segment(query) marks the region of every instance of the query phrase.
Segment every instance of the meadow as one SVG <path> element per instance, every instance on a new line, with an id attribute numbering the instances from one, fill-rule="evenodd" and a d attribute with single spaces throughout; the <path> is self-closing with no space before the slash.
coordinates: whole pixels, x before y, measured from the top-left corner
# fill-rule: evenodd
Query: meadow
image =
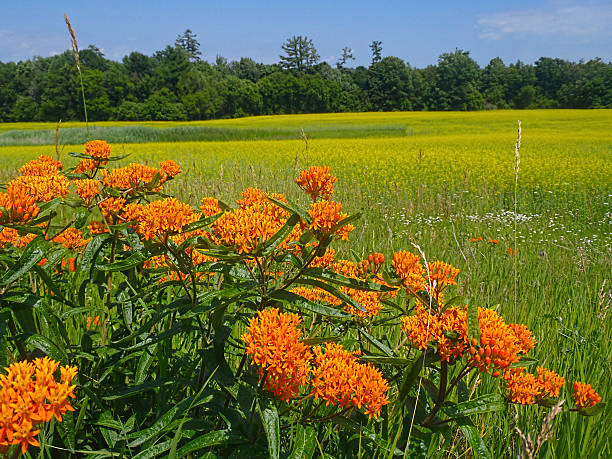
<path id="1" fill-rule="evenodd" d="M 183 173 L 163 190 L 198 208 L 202 196 L 213 196 L 231 206 L 247 186 L 284 194 L 292 201 L 304 206 L 309 201 L 294 183 L 301 170 L 313 165 L 329 166 L 338 180 L 334 197 L 347 213 L 363 212 L 349 244 L 337 247 L 340 257 L 363 257 L 379 251 L 389 258 L 398 250 L 422 251 L 428 260 L 443 260 L 460 269 L 456 293 L 476 304 L 493 308 L 509 321 L 527 324 L 538 343 L 532 356 L 570 380 L 589 381 L 606 402 L 612 398 L 612 276 L 612 110 L 572 111 L 568 110 L 526 111 L 461 113 L 382 113 L 276 116 L 186 123 L 94 123 L 89 136 L 113 142 L 113 153 L 130 155 L 119 163 L 139 162 L 154 165 L 169 158 L 179 163 Z M 62 123 L 58 146 L 54 145 L 55 125 L 44 123 L 0 124 L 0 181 L 12 180 L 22 163 L 46 153 L 71 166 L 77 163 L 67 152 L 81 152 L 88 132 L 82 123 Z M 612 453 L 609 402 L 603 412 L 594 417 L 579 417 L 565 411 L 554 420 L 554 435 L 543 447 L 540 457 L 610 457 Z M 522 446 L 515 427 L 535 438 L 540 431 L 547 409 L 509 405 L 508 409 L 479 417 L 474 423 L 493 457 L 516 457 Z M 451 442 L 422 442 L 410 453 L 440 457 L 470 457 L 473 453 L 457 437 Z M 496 392 L 497 380 L 476 377 L 470 380 L 476 394 Z M 518 118 L 523 123 L 518 170 L 515 147 Z M 382 332 L 392 342 L 398 338 L 398 328 Z"/>

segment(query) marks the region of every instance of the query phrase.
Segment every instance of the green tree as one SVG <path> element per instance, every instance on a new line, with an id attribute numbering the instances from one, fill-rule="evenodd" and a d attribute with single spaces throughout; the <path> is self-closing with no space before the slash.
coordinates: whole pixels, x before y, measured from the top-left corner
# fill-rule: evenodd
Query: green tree
<path id="1" fill-rule="evenodd" d="M 469 51 L 463 51 L 458 49 L 451 53 L 447 53 L 443 54 L 439 57 L 437 69 L 437 86 L 439 90 L 440 104 L 438 108 L 444 110 L 474 110 L 483 108 L 484 101 L 478 89 L 479 83 L 480 69 L 478 65 L 469 55 Z"/>
<path id="2" fill-rule="evenodd" d="M 382 41 L 372 41 L 372 42 L 369 46 L 371 50 L 372 54 L 372 64 L 374 64 L 381 61 L 382 57 Z"/>
<path id="3" fill-rule="evenodd" d="M 281 66 L 287 69 L 295 69 L 299 71 L 302 71 L 310 68 L 318 62 L 320 58 L 319 54 L 317 52 L 312 40 L 305 36 L 304 37 L 300 35 L 301 36 L 294 36 L 286 40 L 284 44 L 281 47 L 285 54 L 280 56 L 280 62 Z"/>
<path id="4" fill-rule="evenodd" d="M 410 110 L 412 107 L 410 99 L 410 94 L 412 91 L 412 81 L 410 72 L 401 58 L 389 56 L 384 58 L 379 62 L 372 64 L 369 69 L 367 85 L 368 97 L 370 101 L 371 107 L 375 110 L 389 111 L 394 110 Z"/>
<path id="5" fill-rule="evenodd" d="M 338 69 L 340 69 L 344 68 L 348 61 L 351 60 L 355 60 L 352 49 L 348 47 L 343 47 L 341 56 L 336 65 Z"/>
<path id="6" fill-rule="evenodd" d="M 202 54 L 200 50 L 200 44 L 196 38 L 196 34 L 193 33 L 190 29 L 186 29 L 184 33 L 178 36 L 175 42 L 175 47 L 183 49 L 186 53 L 189 59 L 196 62 L 200 61 L 200 57 Z"/>

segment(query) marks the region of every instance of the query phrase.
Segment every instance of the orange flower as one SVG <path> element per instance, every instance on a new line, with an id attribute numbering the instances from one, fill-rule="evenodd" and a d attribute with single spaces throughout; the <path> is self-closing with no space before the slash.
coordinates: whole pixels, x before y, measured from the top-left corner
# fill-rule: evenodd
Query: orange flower
<path id="1" fill-rule="evenodd" d="M 406 289 L 413 291 L 418 291 L 425 288 L 425 281 L 423 277 L 424 270 L 420 260 L 420 257 L 408 251 L 403 251 L 394 253 L 392 263 L 397 274 L 403 281 L 403 284 Z"/>
<path id="2" fill-rule="evenodd" d="M 97 316 L 93 317 L 87 316 L 86 319 L 86 328 L 89 330 L 95 328 L 100 325 L 100 316 Z"/>
<path id="3" fill-rule="evenodd" d="M 332 265 L 335 254 L 335 250 L 331 248 L 327 248 L 325 252 L 322 256 L 314 258 L 310 265 L 312 267 L 329 267 Z"/>
<path id="4" fill-rule="evenodd" d="M 81 180 L 76 180 L 73 182 L 75 186 L 76 192 L 84 201 L 89 202 L 90 199 L 100 194 L 99 188 L 100 182 L 99 180 L 91 179 L 83 179 Z"/>
<path id="5" fill-rule="evenodd" d="M 533 337 L 533 333 L 523 324 L 512 324 L 511 322 L 508 326 L 517 339 L 517 343 L 519 346 L 519 354 L 527 354 L 530 350 L 534 348 L 536 342 Z"/>
<path id="6" fill-rule="evenodd" d="M 60 234 L 53 238 L 53 241 L 62 245 L 66 248 L 73 249 L 84 247 L 92 238 L 84 239 L 82 231 L 76 228 L 71 228 L 66 229 Z"/>
<path id="7" fill-rule="evenodd" d="M 155 238 L 161 241 L 165 241 L 170 234 L 182 231 L 183 227 L 188 224 L 198 220 L 199 217 L 188 204 L 182 203 L 175 198 L 167 198 L 159 201 L 154 201 L 145 206 L 140 209 L 140 214 L 138 218 L 138 231 L 145 239 L 149 240 Z"/>
<path id="8" fill-rule="evenodd" d="M 78 174 L 86 172 L 93 171 L 101 164 L 93 159 L 82 159 L 77 165 L 74 170 L 74 174 Z"/>
<path id="9" fill-rule="evenodd" d="M 218 214 L 222 212 L 217 199 L 212 197 L 204 197 L 201 201 L 201 206 L 200 208 L 202 213 L 207 217 L 213 216 Z"/>
<path id="10" fill-rule="evenodd" d="M 503 378 L 506 383 L 506 387 L 508 392 L 508 399 L 514 403 L 523 404 L 534 404 L 539 402 L 548 397 L 558 397 L 561 388 L 565 382 L 564 378 L 552 371 L 541 367 L 537 367 L 537 376 L 527 372 L 524 367 L 507 369 L 503 374 Z"/>
<path id="11" fill-rule="evenodd" d="M 113 148 L 106 141 L 100 140 L 93 140 L 85 144 L 85 149 L 84 154 L 90 156 L 97 161 L 106 161 L 110 158 L 110 154 Z"/>
<path id="12" fill-rule="evenodd" d="M 17 186 L 13 186 L 7 189 L 8 193 L 0 193 L 0 208 L 4 208 L 6 212 L 0 210 L 0 223 L 22 223 L 38 216 L 40 210 L 34 199 L 30 194 L 28 188 Z"/>
<path id="13" fill-rule="evenodd" d="M 21 175 L 40 176 L 58 175 L 63 166 L 61 162 L 55 160 L 48 156 L 42 155 L 37 159 L 26 162 L 19 170 Z"/>
<path id="14" fill-rule="evenodd" d="M 331 175 L 329 167 L 313 166 L 302 172 L 296 181 L 299 186 L 314 200 L 320 197 L 327 201 L 334 191 L 333 185 L 337 180 L 337 178 Z"/>
<path id="15" fill-rule="evenodd" d="M 146 187 L 154 181 L 158 177 L 159 182 L 153 191 L 159 191 L 163 188 L 161 186 L 168 177 L 161 169 L 143 164 L 132 163 L 125 167 L 114 169 L 110 171 L 102 170 L 102 182 L 104 186 L 113 188 L 131 193 L 140 188 Z"/>
<path id="16" fill-rule="evenodd" d="M 488 242 L 492 244 L 496 244 L 495 245 L 499 243 L 500 242 L 496 239 L 489 239 Z"/>
<path id="17" fill-rule="evenodd" d="M 370 363 L 364 365 L 360 363 L 355 355 L 345 350 L 341 345 L 334 343 L 328 343 L 325 348 L 318 346 L 313 349 L 314 355 L 314 367 L 312 373 L 311 392 L 317 399 L 321 398 L 329 404 L 339 404 L 343 409 L 352 406 L 360 409 L 365 407 L 365 415 L 377 417 L 382 407 L 389 403 L 386 393 L 389 389 L 388 383 L 383 377 L 380 371 Z"/>
<path id="18" fill-rule="evenodd" d="M 93 221 L 88 224 L 88 229 L 91 235 L 95 235 L 105 233 L 109 231 L 103 221 Z"/>
<path id="19" fill-rule="evenodd" d="M 65 197 L 69 192 L 69 181 L 65 176 L 57 174 L 58 175 L 43 175 L 39 176 L 31 175 L 19 176 L 9 183 L 7 187 L 7 192 L 9 195 L 13 192 L 22 195 L 28 195 L 36 201 L 42 201 L 47 202 L 57 197 Z"/>
<path id="20" fill-rule="evenodd" d="M 212 225 L 214 235 L 220 243 L 234 247 L 240 253 L 252 253 L 261 241 L 266 241 L 280 230 L 287 220 L 289 213 L 266 198 L 266 195 L 278 200 L 286 202 L 284 196 L 277 194 L 268 195 L 258 189 L 248 188 L 242 195 L 243 199 L 237 201 L 241 208 L 226 212 L 218 219 Z M 287 243 L 299 239 L 301 232 L 300 224 L 296 226 L 280 246 L 287 249 Z M 203 211 L 207 212 L 208 200 L 203 206 Z"/>
<path id="21" fill-rule="evenodd" d="M 180 167 L 175 161 L 171 160 L 167 160 L 160 163 L 160 167 L 162 171 L 170 177 L 174 177 L 180 173 L 181 173 L 181 171 Z"/>
<path id="22" fill-rule="evenodd" d="M 75 398 L 74 390 L 75 386 L 70 384 L 77 373 L 76 367 L 65 366 L 60 369 L 60 382 L 54 376 L 60 363 L 45 357 L 36 359 L 32 362 L 25 361 L 17 362 L 6 368 L 8 374 L 0 375 L 0 445 L 20 445 L 22 453 L 26 452 L 29 445 L 39 446 L 36 436 L 40 430 L 34 430 L 34 426 L 42 422 L 49 422 L 53 416 L 60 422 L 67 411 L 75 411 L 69 402 L 69 398 Z"/>
<path id="23" fill-rule="evenodd" d="M 342 204 L 331 201 L 320 201 L 312 204 L 308 212 L 311 218 L 310 227 L 311 230 L 320 232 L 324 235 L 328 235 L 337 224 L 348 216 L 346 213 L 341 212 L 342 208 Z M 348 234 L 355 229 L 353 225 L 349 224 L 335 230 L 335 233 L 338 238 L 344 240 L 348 240 Z"/>
<path id="24" fill-rule="evenodd" d="M 445 286 L 452 285 L 457 285 L 456 278 L 460 271 L 456 268 L 449 264 L 440 261 L 436 261 L 429 264 L 429 276 L 431 280 L 434 284 L 434 288 L 438 290 Z"/>
<path id="25" fill-rule="evenodd" d="M 573 395 L 575 403 L 578 408 L 587 408 L 595 405 L 601 402 L 602 400 L 601 396 L 594 391 L 590 384 L 575 381 L 573 385 Z"/>
<path id="26" fill-rule="evenodd" d="M 272 392 L 277 396 L 286 401 L 298 395 L 300 386 L 305 385 L 310 371 L 311 352 L 309 347 L 300 341 L 302 333 L 298 327 L 302 320 L 297 314 L 287 313 L 281 313 L 275 308 L 270 308 L 258 312 L 258 316 L 251 319 L 247 332 L 241 337 L 246 345 L 246 354 L 252 356 L 252 363 L 258 366 L 260 379 L 265 379 L 266 389 Z"/>

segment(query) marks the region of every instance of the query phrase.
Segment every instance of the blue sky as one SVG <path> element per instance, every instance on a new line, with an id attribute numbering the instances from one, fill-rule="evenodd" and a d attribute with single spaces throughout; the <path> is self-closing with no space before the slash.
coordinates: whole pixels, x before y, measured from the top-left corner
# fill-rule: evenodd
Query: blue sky
<path id="1" fill-rule="evenodd" d="M 110 59 L 119 60 L 132 50 L 150 54 L 170 44 L 187 28 L 196 33 L 205 59 L 212 62 L 218 54 L 232 60 L 245 56 L 266 63 L 278 62 L 281 44 L 291 35 L 305 35 L 312 39 L 322 59 L 334 64 L 344 46 L 352 47 L 356 60 L 353 65 L 368 65 L 371 57 L 369 45 L 373 40 L 383 41 L 383 55 L 398 56 L 418 68 L 434 63 L 440 54 L 458 48 L 470 51 L 473 58 L 482 66 L 498 55 L 507 63 L 519 60 L 531 63 L 541 56 L 556 57 L 573 60 L 601 57 L 605 62 L 612 61 L 612 2 L 608 0 L 540 0 L 526 1 L 464 0 L 342 1 L 226 1 L 194 0 L 156 1 L 118 1 L 0 0 L 0 61 L 19 61 L 38 55 L 44 57 L 67 50 L 71 46 L 62 14 L 67 13 L 75 29 L 80 48 L 95 43 Z"/>

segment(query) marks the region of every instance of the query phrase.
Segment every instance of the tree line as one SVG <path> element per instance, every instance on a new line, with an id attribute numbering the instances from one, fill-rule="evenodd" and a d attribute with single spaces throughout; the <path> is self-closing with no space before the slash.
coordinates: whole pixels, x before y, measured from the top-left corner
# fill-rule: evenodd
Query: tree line
<path id="1" fill-rule="evenodd" d="M 531 65 L 519 61 L 507 65 L 498 56 L 482 67 L 465 51 L 460 49 L 440 55 L 436 64 L 417 69 L 397 56 L 383 56 L 383 42 L 374 40 L 370 46 L 372 58 L 369 66 L 350 67 L 354 52 L 346 46 L 334 66 L 321 61 L 312 40 L 302 36 L 291 37 L 283 43 L 279 62 L 271 65 L 259 63 L 247 57 L 231 62 L 219 55 L 213 64 L 203 60 L 196 35 L 187 29 L 174 43 L 150 56 L 133 51 L 119 62 L 106 59 L 100 49 L 92 45 L 78 52 L 89 119 L 94 121 L 111 120 L 200 120 L 258 115 L 337 112 L 416 110 L 474 110 L 516 108 L 612 108 L 612 63 L 598 59 L 576 62 L 544 56 Z M 50 57 L 36 57 L 24 61 L 0 63 L 0 121 L 48 121 L 84 119 L 80 81 L 73 52 L 69 51 Z"/>

